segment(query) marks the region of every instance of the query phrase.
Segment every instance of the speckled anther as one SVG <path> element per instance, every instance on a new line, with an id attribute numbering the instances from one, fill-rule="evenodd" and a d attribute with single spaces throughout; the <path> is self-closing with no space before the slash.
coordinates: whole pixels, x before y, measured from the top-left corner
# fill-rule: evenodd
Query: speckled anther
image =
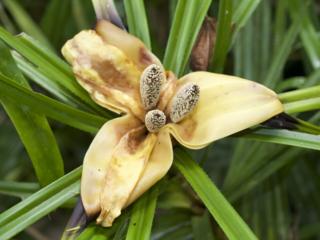
<path id="1" fill-rule="evenodd" d="M 151 64 L 144 70 L 141 76 L 140 81 L 140 91 L 142 103 L 145 109 L 148 110 L 155 108 L 158 102 L 160 94 L 161 87 L 164 81 L 165 76 L 163 71 L 161 67 L 155 64 Z"/>
<path id="2" fill-rule="evenodd" d="M 149 132 L 157 132 L 164 126 L 166 122 L 166 118 L 165 114 L 161 111 L 157 109 L 156 110 L 152 110 L 147 113 L 145 117 L 145 125 Z"/>
<path id="3" fill-rule="evenodd" d="M 181 87 L 181 88 L 174 97 L 171 103 L 170 114 L 170 118 L 172 122 L 176 123 L 180 121 L 190 113 L 192 112 L 192 111 L 195 107 L 199 99 L 200 93 L 200 89 L 198 85 L 191 83 L 190 83 Z"/>

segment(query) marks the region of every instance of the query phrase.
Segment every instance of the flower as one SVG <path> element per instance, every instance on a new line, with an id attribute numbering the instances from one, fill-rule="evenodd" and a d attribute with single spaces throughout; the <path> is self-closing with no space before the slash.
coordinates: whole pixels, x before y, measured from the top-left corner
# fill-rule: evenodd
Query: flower
<path id="1" fill-rule="evenodd" d="M 194 72 L 186 75 L 179 79 L 170 71 L 165 71 L 161 63 L 144 45 L 140 40 L 115 26 L 108 21 L 100 20 L 95 29 L 82 31 L 64 45 L 62 52 L 66 59 L 72 66 L 77 80 L 89 93 L 94 101 L 102 106 L 123 116 L 107 122 L 98 132 L 85 155 L 81 185 L 81 197 L 87 216 L 99 215 L 96 222 L 104 226 L 111 226 L 114 219 L 120 215 L 122 209 L 129 205 L 165 175 L 172 164 L 173 155 L 171 135 L 183 146 L 193 149 L 203 148 L 213 141 L 227 136 L 260 123 L 283 111 L 283 107 L 274 92 L 259 84 L 237 77 L 205 72 Z"/>

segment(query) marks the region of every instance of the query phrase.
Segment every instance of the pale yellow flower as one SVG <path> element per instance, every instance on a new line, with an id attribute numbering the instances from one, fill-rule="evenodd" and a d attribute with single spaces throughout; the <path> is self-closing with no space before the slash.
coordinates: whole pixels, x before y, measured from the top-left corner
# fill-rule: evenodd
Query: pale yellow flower
<path id="1" fill-rule="evenodd" d="M 194 72 L 177 79 L 173 73 L 169 71 L 165 72 L 161 63 L 144 45 L 140 40 L 106 21 L 99 21 L 95 30 L 84 30 L 66 43 L 62 50 L 63 55 L 72 66 L 75 75 L 78 81 L 89 93 L 95 102 L 102 106 L 123 116 L 107 122 L 99 131 L 85 155 L 81 185 L 81 195 L 86 214 L 90 216 L 98 214 L 97 223 L 106 226 L 111 226 L 114 219 L 120 215 L 121 210 L 133 202 L 167 173 L 173 161 L 172 136 L 181 144 L 187 148 L 196 149 L 203 148 L 213 141 L 227 136 L 260 123 L 283 111 L 282 105 L 273 91 L 257 83 L 236 77 L 206 72 Z"/>

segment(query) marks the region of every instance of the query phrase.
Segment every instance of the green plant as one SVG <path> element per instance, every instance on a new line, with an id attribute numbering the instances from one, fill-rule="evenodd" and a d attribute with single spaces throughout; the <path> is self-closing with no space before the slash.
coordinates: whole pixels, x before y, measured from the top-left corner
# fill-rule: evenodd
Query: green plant
<path id="1" fill-rule="evenodd" d="M 225 0 L 215 1 L 179 0 L 173 1 L 144 1 L 116 1 L 120 12 L 127 17 L 129 31 L 140 38 L 160 56 L 164 55 L 164 65 L 179 75 L 189 71 L 188 60 L 202 23 L 207 13 L 217 17 L 216 45 L 209 69 L 215 72 L 224 72 L 258 81 L 278 91 L 287 112 L 297 117 L 288 130 L 259 127 L 242 132 L 212 145 L 197 153 L 179 147 L 175 149 L 174 166 L 169 175 L 145 194 L 118 219 L 112 228 L 101 228 L 91 223 L 77 239 L 150 239 L 213 239 L 223 239 L 225 234 L 229 239 L 287 239 L 292 236 L 308 239 L 317 239 L 320 213 L 319 168 L 317 161 L 320 140 L 318 123 L 320 115 L 315 111 L 320 108 L 319 77 L 320 49 L 316 6 L 320 6 L 314 1 L 289 0 L 269 1 L 249 0 L 239 1 Z M 93 11 L 90 1 L 70 1 L 54 0 L 48 1 L 40 26 L 28 15 L 24 1 L 8 1 L 1 3 L 0 53 L 0 99 L 4 110 L 10 118 L 32 162 L 36 174 L 27 174 L 31 166 L 25 169 L 18 158 L 27 158 L 25 154 L 13 156 L 4 153 L 1 157 L 4 178 L 0 183 L 0 192 L 10 196 L 18 196 L 25 199 L 0 213 L 0 239 L 10 239 L 59 207 L 66 209 L 74 206 L 74 199 L 78 195 L 81 170 L 78 166 L 90 141 L 83 143 L 79 137 L 79 131 L 95 133 L 105 121 L 112 119 L 114 115 L 97 106 L 76 82 L 70 68 L 58 55 L 62 43 L 76 32 L 94 22 Z M 163 6 L 172 18 L 170 32 L 165 51 L 156 31 L 167 31 L 165 24 L 160 27 L 156 18 Z M 1 119 L 0 147 L 15 144 L 6 121 Z M 64 174 L 62 156 L 67 169 L 76 169 L 68 174 Z M 298 80 L 295 74 L 295 65 L 301 68 Z M 15 182 L 35 180 L 40 184 Z M 16 33 L 22 31 L 27 34 L 15 36 L 8 32 Z M 11 166 L 4 166 L 6 161 L 12 162 Z M 66 150 L 76 151 L 71 156 Z M 3 208 L 12 205 L 4 202 Z M 86 140 L 91 135 L 82 135 Z M 31 90 L 30 85 L 39 92 Z M 72 12 L 71 18 L 67 13 Z"/>

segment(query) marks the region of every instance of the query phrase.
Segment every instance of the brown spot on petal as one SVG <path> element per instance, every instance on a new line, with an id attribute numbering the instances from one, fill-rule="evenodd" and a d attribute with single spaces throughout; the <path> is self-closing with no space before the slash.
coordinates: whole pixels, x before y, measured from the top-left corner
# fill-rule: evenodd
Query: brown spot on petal
<path id="1" fill-rule="evenodd" d="M 92 66 L 97 72 L 106 85 L 107 86 L 111 87 L 115 87 L 119 90 L 122 91 L 133 92 L 130 94 L 134 95 L 136 92 L 136 86 L 132 84 L 132 80 L 127 78 L 127 75 L 120 71 L 116 71 L 116 66 L 109 62 L 111 61 L 96 59 L 94 59 L 93 63 L 92 61 Z"/>
<path id="2" fill-rule="evenodd" d="M 181 132 L 181 136 L 182 134 L 186 140 L 191 140 L 193 136 L 194 132 L 197 127 L 197 123 L 198 124 L 196 120 L 192 118 L 188 118 L 184 120 L 180 123 L 183 123 L 183 127 L 180 128 Z"/>
<path id="3" fill-rule="evenodd" d="M 147 136 L 147 132 L 144 126 L 142 126 L 137 129 L 135 129 L 128 133 L 127 138 L 127 143 L 126 148 L 130 154 L 132 154 L 136 151 L 137 151 L 139 145 L 145 140 Z"/>
<path id="4" fill-rule="evenodd" d="M 87 30 L 79 33 L 72 39 L 67 42 L 62 49 L 62 53 L 71 64 L 79 82 L 91 95 L 94 100 L 99 104 L 110 109 L 118 113 L 131 111 L 136 116 L 143 120 L 143 111 L 139 91 L 140 71 L 134 62 L 125 55 L 127 54 L 115 46 L 105 43 L 104 41 L 95 31 Z M 93 86 L 102 86 L 109 93 L 106 95 L 98 90 L 102 88 L 96 88 Z M 89 82 L 91 87 L 87 87 Z M 84 78 L 85 82 L 81 82 Z"/>

